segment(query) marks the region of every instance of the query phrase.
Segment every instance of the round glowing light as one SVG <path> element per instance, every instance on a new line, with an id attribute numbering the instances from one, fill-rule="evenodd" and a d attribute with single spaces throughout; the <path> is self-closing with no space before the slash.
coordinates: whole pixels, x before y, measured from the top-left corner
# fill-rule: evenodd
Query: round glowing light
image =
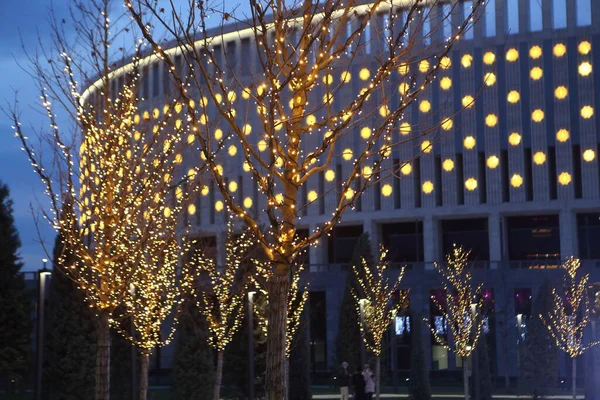
<path id="1" fill-rule="evenodd" d="M 407 122 L 402 122 L 399 128 L 400 133 L 402 136 L 406 136 L 410 134 L 411 130 L 411 125 Z"/>
<path id="2" fill-rule="evenodd" d="M 244 88 L 242 92 L 242 98 L 245 99 L 249 99 L 251 94 L 251 90 L 248 88 Z"/>
<path id="3" fill-rule="evenodd" d="M 215 202 L 215 210 L 218 212 L 222 211 L 224 207 L 224 205 L 222 201 L 219 200 Z"/>
<path id="4" fill-rule="evenodd" d="M 454 168 L 454 161 L 451 159 L 445 159 L 442 164 L 443 169 L 448 172 L 452 171 Z"/>
<path id="5" fill-rule="evenodd" d="M 209 187 L 205 185 L 203 187 L 202 185 L 201 192 L 202 196 L 207 196 L 209 193 Z"/>
<path id="6" fill-rule="evenodd" d="M 196 176 L 197 175 L 197 171 L 193 168 L 192 168 L 188 170 L 187 175 L 188 179 L 189 179 L 193 180 Z"/>
<path id="7" fill-rule="evenodd" d="M 368 127 L 363 127 L 360 132 L 361 138 L 365 139 L 365 140 L 369 138 L 371 136 L 372 132 L 370 128 Z"/>
<path id="8" fill-rule="evenodd" d="M 199 100 L 199 104 L 203 107 L 207 107 L 208 105 L 208 98 L 206 96 L 202 96 Z M 217 99 L 221 99 L 221 95 L 219 94 L 216 95 Z"/>
<path id="9" fill-rule="evenodd" d="M 382 187 L 381 192 L 384 197 L 388 197 L 392 194 L 393 190 L 392 186 L 389 184 L 384 184 Z"/>
<path id="10" fill-rule="evenodd" d="M 485 122 L 488 127 L 493 127 L 497 125 L 498 119 L 496 115 L 494 114 L 488 114 L 485 119 Z"/>
<path id="11" fill-rule="evenodd" d="M 223 136 L 223 131 L 221 129 L 217 128 L 216 130 L 215 128 L 214 136 L 215 140 L 221 140 Z"/>
<path id="12" fill-rule="evenodd" d="M 434 187 L 432 182 L 430 181 L 425 181 L 422 185 L 422 190 L 425 194 L 429 194 L 433 191 Z"/>
<path id="13" fill-rule="evenodd" d="M 513 146 L 518 146 L 521 142 L 521 135 L 518 133 L 514 132 L 509 135 L 508 140 L 509 144 Z"/>
<path id="14" fill-rule="evenodd" d="M 509 62 L 514 62 L 519 58 L 519 54 L 518 50 L 514 48 L 510 48 L 506 53 L 506 60 Z"/>
<path id="15" fill-rule="evenodd" d="M 398 90 L 401 95 L 405 95 L 408 91 L 410 87 L 408 83 L 404 82 L 398 86 Z"/>
<path id="16" fill-rule="evenodd" d="M 472 107 L 474 105 L 474 101 L 475 101 L 473 97 L 469 95 L 467 95 L 463 97 L 462 102 L 463 107 L 467 108 L 467 109 Z"/>
<path id="17" fill-rule="evenodd" d="M 333 82 L 333 76 L 330 74 L 326 74 L 322 79 L 323 83 L 327 85 L 331 85 Z"/>
<path id="18" fill-rule="evenodd" d="M 474 191 L 477 187 L 477 181 L 476 179 L 471 177 L 472 178 L 468 178 L 465 182 L 465 188 L 470 191 Z"/>
<path id="19" fill-rule="evenodd" d="M 426 73 L 429 69 L 430 65 L 429 61 L 425 60 L 421 60 L 419 64 L 419 71 L 422 73 Z"/>
<path id="20" fill-rule="evenodd" d="M 312 203 L 313 202 L 317 200 L 318 196 L 317 192 L 314 190 L 310 190 L 312 191 L 308 192 L 307 197 L 308 201 Z"/>
<path id="21" fill-rule="evenodd" d="M 267 144 L 265 140 L 260 140 L 257 145 L 260 152 L 264 152 L 267 148 Z"/>
<path id="22" fill-rule="evenodd" d="M 332 102 L 333 98 L 333 94 L 331 93 L 325 93 L 323 96 L 323 103 L 326 104 L 330 104 Z"/>
<path id="23" fill-rule="evenodd" d="M 490 169 L 495 169 L 499 164 L 499 159 L 497 156 L 493 155 L 492 155 L 487 159 L 486 164 Z"/>
<path id="24" fill-rule="evenodd" d="M 451 88 L 452 84 L 452 82 L 451 78 L 447 77 L 445 77 L 440 80 L 440 87 L 444 90 L 448 90 Z"/>
<path id="25" fill-rule="evenodd" d="M 560 86 L 556 88 L 554 94 L 557 99 L 561 100 L 566 98 L 568 94 L 568 89 L 564 86 Z"/>
<path id="26" fill-rule="evenodd" d="M 578 50 L 580 54 L 585 55 L 589 54 L 591 52 L 592 46 L 590 42 L 588 41 L 582 41 L 578 46 Z"/>
<path id="27" fill-rule="evenodd" d="M 409 71 L 409 65 L 404 63 L 398 67 L 398 72 L 402 75 L 406 75 Z"/>
<path id="28" fill-rule="evenodd" d="M 135 124 L 139 124 L 140 120 L 140 117 L 137 113 L 134 117 L 134 122 Z"/>
<path id="29" fill-rule="evenodd" d="M 362 170 L 362 174 L 364 178 L 368 179 L 372 176 L 372 172 L 373 172 L 371 167 L 369 166 L 364 166 Z"/>
<path id="30" fill-rule="evenodd" d="M 523 183 L 523 179 L 521 175 L 517 174 L 513 174 L 513 175 L 510 180 L 511 186 L 515 187 L 516 188 L 520 187 Z"/>
<path id="31" fill-rule="evenodd" d="M 195 140 L 195 135 L 193 134 L 189 134 L 187 137 L 187 143 L 189 144 L 193 144 Z"/>
<path id="32" fill-rule="evenodd" d="M 176 113 L 180 113 L 182 110 L 183 106 L 180 102 L 176 103 L 174 107 L 176 112 Z"/>
<path id="33" fill-rule="evenodd" d="M 532 120 L 535 122 L 541 122 L 544 118 L 544 113 L 541 109 L 537 109 L 532 112 Z"/>
<path id="34" fill-rule="evenodd" d="M 348 188 L 344 194 L 345 199 L 350 200 L 353 198 L 354 194 L 354 190 L 352 188 Z"/>
<path id="35" fill-rule="evenodd" d="M 539 151 L 533 155 L 533 162 L 537 165 L 542 165 L 544 164 L 546 160 L 546 156 L 543 152 Z"/>
<path id="36" fill-rule="evenodd" d="M 253 202 L 252 198 L 248 197 L 246 197 L 243 202 L 243 204 L 246 209 L 250 209 L 252 207 L 253 203 Z"/>
<path id="37" fill-rule="evenodd" d="M 279 193 L 275 195 L 275 200 L 277 204 L 282 204 L 284 202 L 284 198 L 282 193 Z"/>
<path id="38" fill-rule="evenodd" d="M 390 111 L 389 107 L 385 104 L 379 108 L 379 112 L 380 116 L 385 118 L 385 117 L 389 116 L 390 112 Z"/>
<path id="39" fill-rule="evenodd" d="M 421 151 L 426 154 L 431 152 L 432 148 L 432 145 L 430 141 L 428 140 L 426 140 L 421 143 Z"/>
<path id="40" fill-rule="evenodd" d="M 221 165 L 217 164 L 214 168 L 214 171 L 219 175 L 223 175 L 223 167 Z"/>
<path id="41" fill-rule="evenodd" d="M 449 131 L 453 126 L 453 120 L 450 118 L 445 118 L 441 123 L 441 128 L 444 130 Z"/>
<path id="42" fill-rule="evenodd" d="M 513 90 L 509 92 L 507 96 L 507 101 L 510 103 L 517 103 L 520 99 L 520 95 L 518 91 L 514 90 Z"/>
<path id="43" fill-rule="evenodd" d="M 533 80 L 538 80 L 542 78 L 543 74 L 543 70 L 539 67 L 536 66 L 530 70 L 530 78 Z"/>
<path id="44" fill-rule="evenodd" d="M 227 94 L 227 98 L 230 103 L 232 103 L 236 101 L 237 95 L 235 91 L 229 91 Z"/>
<path id="45" fill-rule="evenodd" d="M 175 193 L 176 194 L 176 198 L 180 199 L 182 198 L 184 193 L 183 194 L 183 189 L 181 187 L 177 187 Z"/>
<path id="46" fill-rule="evenodd" d="M 221 103 L 223 98 L 223 97 L 220 93 L 216 93 L 215 95 L 215 99 L 217 103 Z"/>
<path id="47" fill-rule="evenodd" d="M 168 218 L 171 216 L 171 209 L 169 207 L 165 207 L 163 211 L 164 216 Z"/>
<path id="48" fill-rule="evenodd" d="M 585 162 L 592 162 L 595 158 L 595 154 L 594 150 L 590 149 L 588 149 L 584 151 L 582 156 Z"/>
<path id="49" fill-rule="evenodd" d="M 427 100 L 422 100 L 419 105 L 419 109 L 422 113 L 426 113 L 430 111 L 431 107 L 431 103 Z"/>
<path id="50" fill-rule="evenodd" d="M 183 161 L 183 156 L 181 154 L 177 154 L 175 157 L 175 163 L 177 164 L 181 164 Z M 130 158 L 130 154 L 127 155 L 129 155 L 128 158 Z M 130 152 L 129 149 L 128 152 Z"/>
<path id="51" fill-rule="evenodd" d="M 362 68 L 359 73 L 359 78 L 364 81 L 368 80 L 370 76 L 370 72 L 369 69 L 365 68 Z"/>
<path id="52" fill-rule="evenodd" d="M 280 131 L 282 129 L 284 124 L 283 123 L 280 119 L 275 119 L 274 122 L 274 127 L 275 131 Z"/>
<path id="53" fill-rule="evenodd" d="M 469 150 L 474 148 L 476 144 L 476 141 L 474 137 L 472 136 L 468 136 L 464 138 L 463 143 L 464 147 Z"/>
<path id="54" fill-rule="evenodd" d="M 493 72 L 489 72 L 484 75 L 484 83 L 488 86 L 493 86 L 496 82 L 496 77 L 494 73 Z"/>
<path id="55" fill-rule="evenodd" d="M 237 147 L 234 145 L 230 145 L 228 149 L 228 154 L 231 156 L 235 156 L 237 153 Z"/>
<path id="56" fill-rule="evenodd" d="M 400 169 L 401 173 L 404 175 L 408 175 L 410 174 L 412 170 L 412 166 L 409 163 L 405 163 Z"/>
<path id="57" fill-rule="evenodd" d="M 470 54 L 466 54 L 462 56 L 461 61 L 461 65 L 465 68 L 469 68 L 472 64 L 473 58 Z"/>
<path id="58" fill-rule="evenodd" d="M 134 139 L 137 141 L 139 141 L 142 135 L 140 131 L 136 131 L 134 135 Z"/>
<path id="59" fill-rule="evenodd" d="M 556 140 L 562 143 L 566 142 L 570 137 L 569 131 L 568 130 L 563 128 L 564 129 L 560 129 L 556 134 Z"/>
<path id="60" fill-rule="evenodd" d="M 153 118 L 156 119 L 160 116 L 160 112 L 158 108 L 154 108 L 153 111 Z"/>
<path id="61" fill-rule="evenodd" d="M 325 180 L 329 182 L 333 181 L 335 178 L 335 173 L 334 171 L 330 169 L 331 170 L 327 170 L 325 174 Z"/>
<path id="62" fill-rule="evenodd" d="M 567 172 L 562 172 L 558 177 L 558 181 L 561 185 L 565 186 L 570 184 L 569 183 L 571 182 L 571 175 Z"/>
<path id="63" fill-rule="evenodd" d="M 562 43 L 557 43 L 553 48 L 553 52 L 554 56 L 558 58 L 563 57 L 566 53 L 567 50 L 565 45 Z"/>
<path id="64" fill-rule="evenodd" d="M 488 65 L 492 65 L 495 61 L 495 54 L 491 52 L 486 52 L 483 57 L 483 60 L 484 64 Z"/>
<path id="65" fill-rule="evenodd" d="M 578 68 L 578 71 L 581 76 L 586 76 L 590 75 L 592 71 L 592 64 L 586 61 L 581 63 Z"/>
<path id="66" fill-rule="evenodd" d="M 193 204 L 191 204 L 189 205 L 187 210 L 189 215 L 194 215 L 196 212 L 196 206 Z"/>
<path id="67" fill-rule="evenodd" d="M 530 58 L 535 59 L 539 59 L 542 55 L 542 49 L 540 46 L 536 45 L 535 45 L 531 47 L 529 53 Z"/>
<path id="68" fill-rule="evenodd" d="M 180 129 L 182 125 L 182 121 L 179 119 L 178 118 L 175 122 L 175 127 L 176 129 Z"/>
<path id="69" fill-rule="evenodd" d="M 585 119 L 590 119 L 594 114 L 594 110 L 592 106 L 587 105 L 583 107 L 582 106 L 580 113 L 581 117 Z"/>
<path id="70" fill-rule="evenodd" d="M 340 78 L 342 82 L 346 83 L 350 82 L 351 78 L 351 75 L 349 71 L 343 71 L 341 74 Z"/>
<path id="71" fill-rule="evenodd" d="M 144 111 L 143 114 L 143 119 L 146 120 L 150 120 L 150 115 L 148 111 Z"/>
<path id="72" fill-rule="evenodd" d="M 311 114 L 306 117 L 306 122 L 308 126 L 311 126 L 315 125 L 316 121 L 316 117 L 313 115 Z"/>
<path id="73" fill-rule="evenodd" d="M 348 161 L 352 159 L 353 153 L 351 149 L 347 148 L 342 153 L 342 158 L 346 161 Z"/>
<path id="74" fill-rule="evenodd" d="M 243 164 L 243 169 L 245 172 L 249 172 L 251 170 L 250 165 L 248 162 L 249 161 L 244 161 Z"/>
<path id="75" fill-rule="evenodd" d="M 252 126 L 249 124 L 244 124 L 242 128 L 242 133 L 245 135 L 250 135 L 252 131 Z"/>
<path id="76" fill-rule="evenodd" d="M 237 191 L 238 187 L 237 183 L 235 181 L 231 181 L 228 186 L 230 192 L 232 192 L 232 193 Z"/>

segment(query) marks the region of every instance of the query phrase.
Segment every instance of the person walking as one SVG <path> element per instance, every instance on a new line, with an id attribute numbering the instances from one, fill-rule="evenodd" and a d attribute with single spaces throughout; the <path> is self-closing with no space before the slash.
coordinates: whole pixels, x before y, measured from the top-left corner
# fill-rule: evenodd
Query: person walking
<path id="1" fill-rule="evenodd" d="M 365 395 L 365 382 L 363 374 L 362 368 L 359 366 L 353 376 L 353 382 L 355 395 L 353 400 L 366 400 Z"/>
<path id="2" fill-rule="evenodd" d="M 340 400 L 349 400 L 349 388 L 352 377 L 349 370 L 349 364 L 344 361 L 341 366 L 341 369 L 338 375 L 338 383 L 340 390 Z"/>
<path id="3" fill-rule="evenodd" d="M 362 374 L 364 378 L 365 384 L 365 395 L 364 399 L 367 400 L 372 400 L 373 394 L 375 391 L 375 386 L 374 375 L 370 369 L 370 367 L 367 363 L 365 366 Z"/>

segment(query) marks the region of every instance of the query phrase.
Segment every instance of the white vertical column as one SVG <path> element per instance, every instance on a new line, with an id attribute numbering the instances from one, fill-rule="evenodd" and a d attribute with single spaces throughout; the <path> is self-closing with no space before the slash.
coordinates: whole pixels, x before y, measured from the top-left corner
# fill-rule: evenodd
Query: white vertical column
<path id="1" fill-rule="evenodd" d="M 423 231 L 424 253 L 424 260 L 426 264 L 426 269 L 433 269 L 433 261 L 438 261 L 439 255 L 439 241 L 438 222 L 431 214 L 425 217 L 423 224 Z"/>
<path id="2" fill-rule="evenodd" d="M 560 243 L 561 260 L 577 254 L 576 231 L 576 219 L 572 209 L 562 209 L 559 215 Z"/>
<path id="3" fill-rule="evenodd" d="M 492 269 L 498 268 L 499 261 L 502 261 L 502 234 L 501 217 L 499 213 L 493 213 L 489 215 L 488 224 L 489 246 L 489 253 L 491 264 Z"/>

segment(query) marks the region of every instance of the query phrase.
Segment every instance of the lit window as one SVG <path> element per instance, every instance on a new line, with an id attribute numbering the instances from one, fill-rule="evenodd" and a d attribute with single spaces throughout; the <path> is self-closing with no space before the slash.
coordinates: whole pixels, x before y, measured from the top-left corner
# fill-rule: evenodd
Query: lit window
<path id="1" fill-rule="evenodd" d="M 507 101 L 510 103 L 517 103 L 520 99 L 520 95 L 518 91 L 514 90 L 513 90 L 509 92 L 507 96 Z"/>
<path id="2" fill-rule="evenodd" d="M 422 73 L 426 73 L 429 69 L 430 65 L 428 61 L 426 60 L 421 60 L 419 64 L 419 71 Z"/>
<path id="3" fill-rule="evenodd" d="M 563 57 L 566 53 L 566 47 L 563 43 L 559 43 L 554 46 L 553 51 L 554 56 L 558 58 Z"/>
<path id="4" fill-rule="evenodd" d="M 517 49 L 514 48 L 510 48 L 506 53 L 506 60 L 509 62 L 515 62 L 519 57 L 519 53 Z"/>
<path id="5" fill-rule="evenodd" d="M 485 122 L 488 127 L 492 127 L 496 126 L 498 119 L 496 115 L 494 114 L 490 114 L 486 116 Z"/>
<path id="6" fill-rule="evenodd" d="M 410 174 L 412 170 L 412 166 L 409 164 L 407 163 L 403 165 L 400 170 L 403 175 L 408 175 Z"/>
<path id="7" fill-rule="evenodd" d="M 578 50 L 580 54 L 585 55 L 589 54 L 591 51 L 591 47 L 592 49 L 591 43 L 588 41 L 582 41 L 578 46 Z"/>
<path id="8" fill-rule="evenodd" d="M 333 181 L 335 178 L 335 172 L 332 170 L 327 170 L 325 174 L 325 180 L 329 182 Z"/>
<path id="9" fill-rule="evenodd" d="M 196 206 L 194 204 L 190 204 L 188 207 L 188 214 L 190 215 L 194 215 L 196 212 Z"/>
<path id="10" fill-rule="evenodd" d="M 563 128 L 564 129 L 560 129 L 556 134 L 556 138 L 559 142 L 563 143 L 569 140 L 570 135 L 568 130 Z"/>
<path id="11" fill-rule="evenodd" d="M 218 212 L 222 211 L 224 207 L 224 206 L 223 202 L 219 200 L 215 202 L 215 210 Z"/>
<path id="12" fill-rule="evenodd" d="M 464 68 L 469 68 L 472 64 L 473 57 L 469 54 L 464 54 L 461 59 L 461 63 Z"/>
<path id="13" fill-rule="evenodd" d="M 410 69 L 408 64 L 404 64 L 403 62 L 398 68 L 398 72 L 402 75 L 406 75 L 409 71 L 409 69 Z"/>
<path id="14" fill-rule="evenodd" d="M 494 85 L 496 81 L 496 77 L 494 73 L 490 72 L 489 72 L 484 75 L 484 83 L 488 86 L 492 86 Z"/>
<path id="15" fill-rule="evenodd" d="M 432 192 L 434 187 L 432 182 L 430 181 L 425 181 L 422 185 L 422 190 L 425 194 L 429 194 Z"/>
<path id="16" fill-rule="evenodd" d="M 595 154 L 594 150 L 590 149 L 588 149 L 584 151 L 582 156 L 583 156 L 584 161 L 588 162 L 592 162 L 595 158 Z"/>
<path id="17" fill-rule="evenodd" d="M 491 52 L 486 52 L 483 57 L 483 60 L 484 64 L 488 65 L 492 65 L 495 61 L 495 54 Z"/>
<path id="18" fill-rule="evenodd" d="M 445 171 L 449 172 L 453 170 L 454 168 L 454 161 L 451 159 L 447 159 L 443 161 L 442 166 Z"/>
<path id="19" fill-rule="evenodd" d="M 401 95 L 405 95 L 408 91 L 410 87 L 409 84 L 404 82 L 405 83 L 401 83 L 398 87 L 398 90 Z"/>
<path id="20" fill-rule="evenodd" d="M 477 187 L 477 181 L 476 179 L 471 177 L 472 178 L 468 178 L 465 182 L 465 188 L 470 191 L 474 191 Z"/>
<path id="21" fill-rule="evenodd" d="M 513 174 L 513 175 L 510 180 L 512 186 L 516 188 L 520 187 L 523 183 L 523 179 L 521 175 L 517 174 Z"/>
<path id="22" fill-rule="evenodd" d="M 567 97 L 568 93 L 568 89 L 564 86 L 560 86 L 555 89 L 555 97 L 560 100 L 561 100 Z"/>
<path id="23" fill-rule="evenodd" d="M 351 149 L 347 148 L 342 153 L 342 158 L 347 161 L 351 160 L 353 155 L 353 153 Z"/>
<path id="24" fill-rule="evenodd" d="M 340 78 L 342 82 L 346 83 L 350 82 L 351 78 L 351 75 L 349 71 L 343 71 L 341 74 Z"/>
<path id="25" fill-rule="evenodd" d="M 359 75 L 360 79 L 364 81 L 368 79 L 369 79 L 370 75 L 370 71 L 366 68 L 364 68 L 360 70 Z"/>
<path id="26" fill-rule="evenodd" d="M 360 132 L 361 138 L 365 139 L 365 140 L 369 138 L 371 136 L 372 132 L 370 128 L 368 127 L 363 127 Z"/>
<path id="27" fill-rule="evenodd" d="M 529 53 L 530 58 L 535 59 L 539 59 L 542 55 L 542 49 L 540 46 L 536 45 L 535 45 L 531 47 Z"/>
<path id="28" fill-rule="evenodd" d="M 447 131 L 453 128 L 453 123 L 452 119 L 448 118 L 445 118 L 441 123 L 441 127 L 442 129 Z"/>
<path id="29" fill-rule="evenodd" d="M 314 190 L 312 190 L 308 193 L 307 198 L 309 202 L 313 202 L 317 200 L 318 196 L 317 192 Z"/>
<path id="30" fill-rule="evenodd" d="M 472 96 L 468 95 L 467 95 L 463 97 L 462 102 L 463 107 L 467 108 L 471 108 L 474 104 L 474 99 Z"/>
<path id="31" fill-rule="evenodd" d="M 266 150 L 267 148 L 267 142 L 266 144 L 265 140 L 260 140 L 257 145 L 258 146 L 258 150 L 262 152 Z"/>
<path id="32" fill-rule="evenodd" d="M 467 136 L 466 138 L 465 136 L 463 143 L 465 148 L 471 150 L 469 149 L 473 149 L 475 147 L 476 141 L 474 137 L 472 136 Z"/>
<path id="33" fill-rule="evenodd" d="M 581 63 L 578 68 L 579 74 L 582 76 L 586 76 L 590 75 L 592 71 L 592 64 L 586 61 Z"/>
<path id="34" fill-rule="evenodd" d="M 231 156 L 235 156 L 237 153 L 237 147 L 234 145 L 230 145 L 228 149 L 228 154 Z"/>
<path id="35" fill-rule="evenodd" d="M 407 122 L 402 122 L 399 128 L 400 133 L 402 136 L 406 136 L 410 134 L 411 129 L 411 125 Z"/>
<path id="36" fill-rule="evenodd" d="M 386 184 L 382 187 L 381 191 L 383 195 L 383 196 L 388 197 L 391 195 L 393 190 L 391 185 L 390 184 Z"/>
<path id="37" fill-rule="evenodd" d="M 424 100 L 422 101 L 421 101 L 419 105 L 419 109 L 422 113 L 426 113 L 430 111 L 431 107 L 430 101 Z"/>
<path id="38" fill-rule="evenodd" d="M 446 56 L 444 56 L 440 61 L 440 67 L 445 70 L 446 70 L 451 67 L 452 62 L 450 58 Z"/>
<path id="39" fill-rule="evenodd" d="M 369 179 L 372 175 L 372 168 L 369 166 L 364 166 L 362 170 L 362 174 L 365 179 Z"/>
<path id="40" fill-rule="evenodd" d="M 562 172 L 558 177 L 558 182 L 562 185 L 564 186 L 568 185 L 571 181 L 571 175 L 567 172 Z"/>
<path id="41" fill-rule="evenodd" d="M 452 84 L 452 82 L 451 78 L 447 77 L 445 77 L 440 80 L 440 87 L 444 90 L 448 90 L 451 88 Z"/>
<path id="42" fill-rule="evenodd" d="M 532 112 L 532 120 L 535 122 L 541 122 L 544 118 L 544 113 L 541 109 L 537 109 Z"/>
<path id="43" fill-rule="evenodd" d="M 587 119 L 591 118 L 594 114 L 594 110 L 592 106 L 587 105 L 583 107 L 582 106 L 580 114 L 582 118 Z"/>
<path id="44" fill-rule="evenodd" d="M 499 159 L 497 156 L 493 155 L 489 157 L 488 158 L 486 163 L 489 169 L 495 169 L 499 164 Z"/>
<path id="45" fill-rule="evenodd" d="M 535 67 L 531 69 L 530 74 L 530 78 L 533 80 L 538 80 L 542 78 L 543 74 L 543 70 L 539 67 Z"/>
<path id="46" fill-rule="evenodd" d="M 252 198 L 248 197 L 246 197 L 243 203 L 244 207 L 248 209 L 252 207 L 253 203 L 253 202 Z"/>
<path id="47" fill-rule="evenodd" d="M 432 148 L 432 145 L 430 141 L 428 140 L 426 140 L 421 143 L 421 151 L 426 154 L 431 152 Z"/>
<path id="48" fill-rule="evenodd" d="M 546 156 L 543 152 L 539 151 L 540 152 L 536 152 L 533 156 L 533 160 L 536 165 L 542 165 L 544 164 L 546 160 Z"/>

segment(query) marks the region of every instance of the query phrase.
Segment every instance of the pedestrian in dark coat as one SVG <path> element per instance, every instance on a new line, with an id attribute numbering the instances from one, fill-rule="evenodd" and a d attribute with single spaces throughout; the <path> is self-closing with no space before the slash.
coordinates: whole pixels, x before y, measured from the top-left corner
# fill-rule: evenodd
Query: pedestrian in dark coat
<path id="1" fill-rule="evenodd" d="M 362 367 L 359 366 L 353 376 L 353 382 L 355 394 L 354 400 L 365 400 L 365 381 L 364 379 Z"/>

